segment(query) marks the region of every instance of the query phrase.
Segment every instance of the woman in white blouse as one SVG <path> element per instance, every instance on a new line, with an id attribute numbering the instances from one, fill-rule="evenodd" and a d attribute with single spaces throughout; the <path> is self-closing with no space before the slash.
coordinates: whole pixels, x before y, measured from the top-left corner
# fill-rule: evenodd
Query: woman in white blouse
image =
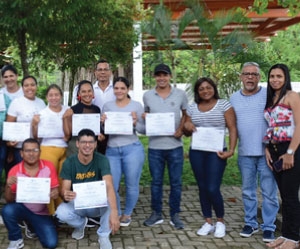
<path id="1" fill-rule="evenodd" d="M 36 115 L 34 115 L 32 122 L 33 136 L 36 138 L 42 138 L 41 143 L 41 153 L 40 158 L 46 160 L 51 161 L 54 165 L 57 171 L 58 176 L 59 175 L 62 165 L 66 157 L 67 144 L 67 140 L 64 134 L 63 127 L 63 122 L 62 118 L 64 114 L 68 107 L 62 105 L 62 100 L 63 94 L 61 89 L 57 84 L 52 84 L 47 88 L 46 93 L 46 98 L 48 103 L 47 107 L 42 110 Z M 54 214 L 56 207 L 63 201 L 59 198 L 57 198 L 54 203 L 53 199 L 48 207 L 50 214 Z M 51 127 L 47 127 L 47 125 L 51 125 Z M 48 131 L 48 134 L 45 133 Z"/>

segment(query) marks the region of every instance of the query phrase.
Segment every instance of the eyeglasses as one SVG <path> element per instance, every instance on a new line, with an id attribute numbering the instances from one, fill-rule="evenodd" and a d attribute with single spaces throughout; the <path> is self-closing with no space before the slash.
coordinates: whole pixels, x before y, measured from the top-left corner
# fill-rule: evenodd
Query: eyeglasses
<path id="1" fill-rule="evenodd" d="M 96 142 L 94 141 L 85 141 L 83 140 L 78 142 L 82 145 L 88 145 L 86 144 L 91 145 L 92 145 Z"/>
<path id="2" fill-rule="evenodd" d="M 98 72 L 107 72 L 111 70 L 108 68 L 100 68 L 95 70 Z"/>
<path id="3" fill-rule="evenodd" d="M 40 150 L 37 148 L 33 149 L 23 149 L 23 152 L 26 153 L 38 153 Z"/>
<path id="4" fill-rule="evenodd" d="M 242 75 L 246 77 L 252 76 L 253 77 L 257 77 L 261 74 L 257 73 L 243 72 Z"/>

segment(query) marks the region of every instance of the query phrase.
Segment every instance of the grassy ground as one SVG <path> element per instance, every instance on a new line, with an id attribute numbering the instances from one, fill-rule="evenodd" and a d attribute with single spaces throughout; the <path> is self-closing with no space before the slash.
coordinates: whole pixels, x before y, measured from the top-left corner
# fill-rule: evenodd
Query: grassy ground
<path id="1" fill-rule="evenodd" d="M 227 165 L 223 178 L 223 184 L 226 185 L 231 185 L 240 186 L 241 184 L 241 180 L 240 175 L 237 164 L 237 153 L 235 153 L 235 155 L 227 161 Z M 196 185 L 196 183 L 189 161 L 188 155 L 188 151 L 190 144 L 190 138 L 184 137 L 183 141 L 184 143 L 184 166 L 182 178 L 184 186 L 189 185 Z M 144 166 L 140 182 L 140 185 L 145 186 L 149 186 L 151 181 L 151 178 L 149 170 L 147 157 L 146 155 L 146 160 Z M 140 139 L 144 146 L 147 154 L 148 137 L 144 136 L 141 136 Z M 167 175 L 167 170 L 165 173 L 164 183 L 168 185 L 169 183 Z"/>

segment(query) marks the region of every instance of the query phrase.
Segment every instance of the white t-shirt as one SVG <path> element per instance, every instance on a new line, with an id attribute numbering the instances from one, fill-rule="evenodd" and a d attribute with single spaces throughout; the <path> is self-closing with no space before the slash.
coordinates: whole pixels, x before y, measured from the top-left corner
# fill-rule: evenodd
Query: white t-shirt
<path id="1" fill-rule="evenodd" d="M 40 111 L 46 107 L 46 106 L 43 100 L 37 97 L 36 96 L 34 100 L 31 100 L 23 96 L 17 98 L 12 101 L 8 109 L 8 110 L 7 114 L 13 117 L 16 117 L 16 122 L 27 122 L 31 123 L 32 119 L 34 115 L 39 113 Z M 22 142 L 21 142 L 17 144 L 16 148 L 21 148 L 22 144 Z M 32 138 L 32 133 L 31 136 Z"/>
<path id="2" fill-rule="evenodd" d="M 8 92 L 6 86 L 2 88 L 3 92 L 12 100 L 13 100 L 24 95 L 23 92 L 23 90 L 21 86 L 18 90 L 19 91 L 17 91 L 13 93 Z"/>
<path id="3" fill-rule="evenodd" d="M 62 106 L 62 108 L 60 112 L 55 112 L 50 109 L 48 105 L 47 107 L 39 112 L 40 115 L 46 115 L 51 118 L 51 120 L 55 121 L 56 125 L 56 127 L 55 128 L 63 130 L 63 121 L 62 119 L 63 115 L 68 108 L 67 106 Z M 46 146 L 67 147 L 68 145 L 64 140 L 63 138 L 43 138 L 41 144 L 41 145 Z M 51 129 L 51 127 L 48 128 Z"/>

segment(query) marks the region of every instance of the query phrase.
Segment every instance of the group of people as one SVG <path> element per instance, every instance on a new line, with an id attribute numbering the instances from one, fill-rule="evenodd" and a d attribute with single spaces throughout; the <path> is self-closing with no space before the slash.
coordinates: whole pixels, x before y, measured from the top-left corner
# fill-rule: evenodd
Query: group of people
<path id="1" fill-rule="evenodd" d="M 182 136 L 192 136 L 189 157 L 192 169 L 198 185 L 201 208 L 205 222 L 197 232 L 201 237 L 213 233 L 216 238 L 223 238 L 226 233 L 224 203 L 220 188 L 227 161 L 235 152 L 238 140 L 238 165 L 242 178 L 242 194 L 245 216 L 245 225 L 240 233 L 241 237 L 250 237 L 261 228 L 263 232 L 263 240 L 271 248 L 293 249 L 298 247 L 300 222 L 300 203 L 298 195 L 300 180 L 297 174 L 300 169 L 299 157 L 300 131 L 300 96 L 292 91 L 288 67 L 283 64 L 276 64 L 269 70 L 267 89 L 258 85 L 261 75 L 259 65 L 254 62 L 248 62 L 243 65 L 240 77 L 243 87 L 231 96 L 230 100 L 221 99 L 218 93 L 217 85 L 209 77 L 203 77 L 197 80 L 194 86 L 194 101 L 190 105 L 185 92 L 170 85 L 172 75 L 170 67 L 165 64 L 158 64 L 154 70 L 155 88 L 146 92 L 143 97 L 144 106 L 129 97 L 130 82 L 124 77 L 118 77 L 111 82 L 111 68 L 107 61 L 101 60 L 96 63 L 95 72 L 97 80 L 94 84 L 86 80 L 79 82 L 75 92 L 77 102 L 69 108 L 62 105 L 62 90 L 56 85 L 50 85 L 46 93 L 48 105 L 36 97 L 37 81 L 33 76 L 23 77 L 21 89 L 17 83 L 17 70 L 10 65 L 4 67 L 1 72 L 5 86 L 0 92 L 3 107 L 0 111 L 0 122 L 30 122 L 32 127 L 32 137 L 22 143 L 1 140 L 0 155 L 1 171 L 4 164 L 7 177 L 4 194 L 8 204 L 2 210 L 3 219 L 8 231 L 10 243 L 8 249 L 22 248 L 24 244 L 18 223 L 24 222 L 30 232 L 35 234 L 45 248 L 55 248 L 57 244 L 57 235 L 51 215 L 75 228 L 71 237 L 78 240 L 84 238 L 84 231 L 90 219 L 98 221 L 101 225 L 97 231 L 100 249 L 112 248 L 109 236 L 117 231 L 120 226 L 130 226 L 132 213 L 139 197 L 139 183 L 145 158 L 145 152 L 137 134 L 145 134 L 147 115 L 153 113 L 173 113 L 175 131 L 173 135 L 161 135 L 149 136 L 148 153 L 149 168 L 151 175 L 151 214 L 144 222 L 144 226 L 153 226 L 164 222 L 162 201 L 164 172 L 167 166 L 170 183 L 169 205 L 170 224 L 177 229 L 184 229 L 184 224 L 180 217 L 180 207 L 182 183 L 181 179 L 184 158 Z M 48 207 L 44 204 L 29 204 L 15 203 L 17 176 L 51 178 L 51 201 Z M 102 179 L 106 182 L 108 205 L 100 208 L 74 209 L 74 201 L 76 194 L 73 189 L 73 183 L 98 181 Z M 127 112 L 132 118 L 132 135 L 104 134 L 105 124 L 110 112 Z M 75 137 L 72 133 L 72 114 L 102 114 L 99 123 L 101 134 L 95 134 L 91 129 L 82 129 Z M 38 126 L 45 116 L 51 117 L 59 136 L 54 138 L 39 138 Z M 282 199 L 282 236 L 275 240 L 275 221 L 279 206 L 277 195 L 277 185 Z M 262 192 L 262 212 L 263 224 L 259 225 L 257 218 L 258 200 L 256 194 L 258 181 Z M 125 186 L 125 207 L 121 206 L 119 190 L 123 174 Z M 212 211 L 216 212 L 216 222 L 213 221 Z"/>

